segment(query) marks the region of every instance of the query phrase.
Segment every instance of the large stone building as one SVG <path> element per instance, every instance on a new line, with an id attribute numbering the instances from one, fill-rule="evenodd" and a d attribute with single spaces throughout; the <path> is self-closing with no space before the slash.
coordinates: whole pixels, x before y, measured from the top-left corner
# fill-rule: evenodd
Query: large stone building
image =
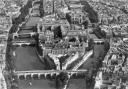
<path id="1" fill-rule="evenodd" d="M 45 17 L 39 21 L 41 22 L 38 23 L 37 30 L 38 28 L 39 39 L 40 45 L 38 46 L 41 46 L 43 52 L 43 56 L 47 55 L 49 53 L 56 54 L 54 55 L 63 54 L 71 54 L 76 52 L 77 50 L 80 53 L 84 53 L 85 51 L 85 49 L 88 45 L 89 44 L 84 41 L 84 37 L 86 36 L 86 30 L 84 28 L 80 27 L 74 27 L 77 29 L 72 29 L 71 31 L 70 25 L 67 20 L 56 20 L 55 17 L 57 16 L 52 15 L 51 16 Z M 59 35 L 61 34 L 62 36 Z M 81 42 L 80 40 L 81 38 Z"/>
<path id="2" fill-rule="evenodd" d="M 85 12 L 80 9 L 81 8 L 77 9 L 76 8 L 69 11 L 71 12 L 68 13 L 71 18 L 71 24 L 77 25 L 81 25 L 85 22 L 89 22 L 87 23 L 90 24 L 90 21 L 88 17 L 88 13 Z"/>
<path id="3" fill-rule="evenodd" d="M 0 16 L 0 28 L 7 30 L 7 28 L 9 28 L 11 26 L 11 22 L 9 17 Z"/>
<path id="4" fill-rule="evenodd" d="M 41 38 L 42 36 L 44 36 L 45 33 L 46 33 L 46 30 L 49 30 L 50 33 L 50 31 L 53 32 L 55 28 L 56 29 L 57 27 L 60 27 L 62 33 L 62 35 L 66 35 L 67 31 L 70 29 L 70 24 L 68 23 L 68 21 L 65 20 L 60 20 L 58 21 L 54 17 L 52 17 L 52 15 L 44 18 L 45 18 L 41 19 L 41 21 L 39 22 L 37 27 L 38 28 L 38 32 L 39 32 L 39 38 Z M 54 16 L 56 17 L 55 15 Z M 47 32 L 48 32 L 48 31 Z"/>

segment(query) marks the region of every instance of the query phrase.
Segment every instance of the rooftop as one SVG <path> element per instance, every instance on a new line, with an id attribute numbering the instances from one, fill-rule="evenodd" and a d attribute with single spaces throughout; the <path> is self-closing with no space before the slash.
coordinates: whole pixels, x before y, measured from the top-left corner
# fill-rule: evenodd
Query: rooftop
<path id="1" fill-rule="evenodd" d="M 31 27 L 36 26 L 40 19 L 40 17 L 30 17 L 27 21 L 25 25 L 27 27 Z"/>

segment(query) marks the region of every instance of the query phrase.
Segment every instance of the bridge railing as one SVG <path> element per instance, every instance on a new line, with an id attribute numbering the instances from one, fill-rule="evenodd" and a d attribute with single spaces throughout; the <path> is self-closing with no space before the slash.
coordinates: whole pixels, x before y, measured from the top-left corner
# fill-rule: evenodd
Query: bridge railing
<path id="1" fill-rule="evenodd" d="M 78 70 L 74 71 L 70 70 L 35 70 L 31 71 L 16 71 L 15 70 L 14 75 L 16 75 L 18 79 L 24 78 L 25 79 L 30 78 L 34 79 L 34 78 L 36 75 L 39 80 L 41 77 L 41 76 L 45 76 L 42 78 L 46 78 L 50 75 L 52 77 L 56 77 L 62 73 L 63 73 L 71 77 L 73 76 L 77 76 L 75 78 L 82 75 L 82 76 L 86 76 L 87 72 L 88 74 L 87 70 Z"/>
<path id="2" fill-rule="evenodd" d="M 43 73 L 41 74 L 46 73 L 56 73 L 67 72 L 68 73 L 69 72 L 74 73 L 83 72 L 87 72 L 87 70 L 35 70 L 31 71 L 16 71 L 13 73 L 18 74 L 25 74 L 30 73 L 28 74 L 34 73 L 38 73 L 36 74 L 41 73 Z"/>

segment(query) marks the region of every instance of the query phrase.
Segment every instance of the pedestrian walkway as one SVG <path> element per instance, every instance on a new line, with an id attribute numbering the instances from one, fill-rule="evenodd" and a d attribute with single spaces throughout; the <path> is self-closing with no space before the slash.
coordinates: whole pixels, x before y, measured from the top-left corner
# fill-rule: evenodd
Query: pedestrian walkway
<path id="1" fill-rule="evenodd" d="M 93 54 L 93 50 L 92 50 L 88 52 L 84 55 L 84 56 L 82 60 L 79 62 L 78 61 L 78 65 L 77 63 L 76 66 L 71 70 L 78 70 L 79 67 L 88 60 L 89 57 Z"/>
<path id="2" fill-rule="evenodd" d="M 7 87 L 4 76 L 1 69 L 0 70 L 0 89 L 7 89 Z"/>
<path id="3" fill-rule="evenodd" d="M 0 59 L 0 89 L 7 89 L 7 87 L 5 79 L 3 73 L 4 68 L 5 70 L 5 66 L 6 64 L 5 63 L 6 53 L 2 54 L 1 53 L 2 57 Z M 6 50 L 7 44 L 5 44 L 5 49 L 3 50 Z"/>

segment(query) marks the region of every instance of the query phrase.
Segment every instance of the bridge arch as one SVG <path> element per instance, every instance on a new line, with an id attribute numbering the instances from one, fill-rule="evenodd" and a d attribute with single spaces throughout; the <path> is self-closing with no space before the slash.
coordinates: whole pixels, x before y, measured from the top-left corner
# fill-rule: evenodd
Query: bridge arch
<path id="1" fill-rule="evenodd" d="M 26 78 L 24 77 L 26 76 L 22 75 L 18 77 L 18 79 L 23 80 Z"/>
<path id="2" fill-rule="evenodd" d="M 66 73 L 70 76 L 72 76 L 75 75 L 73 76 L 81 75 L 81 73 L 84 73 L 82 75 L 85 75 L 87 71 L 88 70 L 84 70 L 72 71 L 69 70 L 65 71 L 51 70 L 46 71 L 48 70 L 42 71 L 38 70 L 34 70 L 32 71 L 17 71 L 16 70 L 15 75 L 18 76 L 18 79 L 44 79 L 49 78 L 47 79 L 56 78 L 56 76 L 61 75 L 59 74 L 63 72 Z"/>
<path id="3" fill-rule="evenodd" d="M 38 74 L 33 74 L 32 78 L 35 79 L 39 79 L 40 75 Z"/>
<path id="4" fill-rule="evenodd" d="M 27 75 L 25 75 L 25 79 L 32 79 L 31 76 L 31 74 Z"/>

